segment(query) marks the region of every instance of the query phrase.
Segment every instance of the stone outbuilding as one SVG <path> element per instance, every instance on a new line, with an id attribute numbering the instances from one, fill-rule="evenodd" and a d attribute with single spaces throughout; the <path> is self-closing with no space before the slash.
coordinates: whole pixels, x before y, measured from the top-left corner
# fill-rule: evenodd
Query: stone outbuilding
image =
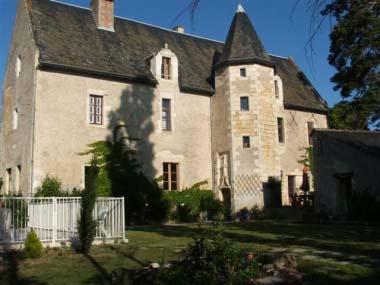
<path id="1" fill-rule="evenodd" d="M 354 192 L 366 192 L 375 199 L 380 199 L 380 132 L 360 131 L 320 130 L 314 130 L 313 135 L 314 141 L 313 145 L 315 176 L 315 202 L 317 211 L 327 211 L 337 217 L 343 218 L 347 216 L 350 200 Z"/>

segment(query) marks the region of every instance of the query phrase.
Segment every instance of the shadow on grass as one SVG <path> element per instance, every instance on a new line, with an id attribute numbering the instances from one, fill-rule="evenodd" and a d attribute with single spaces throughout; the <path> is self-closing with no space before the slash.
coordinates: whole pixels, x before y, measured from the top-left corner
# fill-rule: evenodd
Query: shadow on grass
<path id="1" fill-rule="evenodd" d="M 380 230 L 377 226 L 361 225 L 329 225 L 290 223 L 283 221 L 259 221 L 254 223 L 232 224 L 226 224 L 224 227 L 226 237 L 235 242 L 247 244 L 247 247 L 258 245 L 269 247 L 282 248 L 286 249 L 293 248 L 305 248 L 312 251 L 311 254 L 315 254 L 322 258 L 331 258 L 337 261 L 349 261 L 355 264 L 375 267 L 379 265 L 377 260 L 380 256 L 380 247 L 375 247 L 372 245 L 380 242 Z M 138 231 L 153 232 L 168 237 L 191 237 L 200 230 L 196 226 L 182 225 L 167 225 L 169 226 L 136 228 L 134 229 Z"/>
<path id="2" fill-rule="evenodd" d="M 22 260 L 20 253 L 15 252 L 11 251 L 0 255 L 3 260 L 2 264 L 2 268 L 0 270 L 0 284 L 21 285 L 43 285 L 47 283 L 40 282 L 34 278 L 24 278 L 19 275 L 19 265 L 21 258 Z"/>
<path id="3" fill-rule="evenodd" d="M 111 276 L 104 267 L 91 256 L 87 254 L 82 255 L 93 265 L 96 270 L 98 274 L 94 276 L 89 280 L 87 280 L 86 284 L 110 284 L 111 282 Z"/>
<path id="4" fill-rule="evenodd" d="M 128 252 L 120 250 L 120 248 L 112 246 L 109 248 L 111 249 L 116 253 L 138 264 L 139 266 L 144 267 L 148 265 L 149 265 L 149 263 L 141 261 L 135 257 L 136 251 L 139 249 L 131 247 L 129 248 Z"/>
<path id="5" fill-rule="evenodd" d="M 349 270 L 343 266 L 338 266 L 335 268 L 327 265 L 323 266 L 314 262 L 307 262 L 300 265 L 299 269 L 304 275 L 304 285 L 324 285 L 328 284 L 341 285 L 375 285 L 379 284 L 380 276 L 380 272 L 375 270 L 366 271 L 354 270 L 353 271 Z"/>

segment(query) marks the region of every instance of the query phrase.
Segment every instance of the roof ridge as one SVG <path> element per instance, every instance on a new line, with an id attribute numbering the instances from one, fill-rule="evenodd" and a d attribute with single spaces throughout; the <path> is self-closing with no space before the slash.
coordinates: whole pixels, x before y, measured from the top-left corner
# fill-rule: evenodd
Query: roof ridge
<path id="1" fill-rule="evenodd" d="M 380 135 L 380 132 L 378 131 L 363 130 L 359 130 L 341 129 L 328 129 L 316 128 L 312 131 L 323 132 L 329 133 L 327 132 L 334 133 L 342 133 L 359 134 L 373 134 Z"/>
<path id="2" fill-rule="evenodd" d="M 187 36 L 197 38 L 214 42 L 219 43 L 225 44 L 225 42 L 218 40 L 200 36 L 195 35 L 187 33 L 181 33 L 168 28 L 167 28 L 152 24 L 129 18 L 116 15 L 113 17 L 129 21 L 157 28 L 170 32 Z M 91 11 L 91 8 L 81 6 L 56 0 L 49 0 L 52 2 L 73 7 Z"/>
<path id="3" fill-rule="evenodd" d="M 289 60 L 290 60 L 289 57 L 282 56 L 270 53 L 266 53 L 270 56 L 271 56 L 284 59 Z"/>
<path id="4" fill-rule="evenodd" d="M 130 21 L 133 22 L 157 28 L 170 32 L 178 34 L 196 38 L 202 39 L 214 42 L 225 44 L 225 42 L 218 40 L 200 36 L 195 35 L 187 33 L 184 33 L 178 32 L 168 28 L 162 27 L 152 24 L 147 23 L 129 18 L 120 16 L 115 16 L 115 18 L 117 18 Z"/>

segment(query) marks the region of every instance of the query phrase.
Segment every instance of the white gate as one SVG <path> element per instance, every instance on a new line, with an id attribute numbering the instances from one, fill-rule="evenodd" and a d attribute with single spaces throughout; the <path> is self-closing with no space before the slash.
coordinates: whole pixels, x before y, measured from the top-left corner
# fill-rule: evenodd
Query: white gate
<path id="1" fill-rule="evenodd" d="M 27 234 L 32 230 L 36 233 L 42 242 L 56 245 L 62 242 L 72 241 L 77 238 L 77 229 L 80 211 L 81 198 L 67 197 L 31 198 L 5 197 L 0 199 L 0 244 L 15 244 L 24 242 Z M 95 239 L 103 239 L 114 240 L 119 239 L 124 240 L 124 198 L 97 198 L 96 204 L 93 212 L 93 216 L 97 223 L 96 235 Z"/>

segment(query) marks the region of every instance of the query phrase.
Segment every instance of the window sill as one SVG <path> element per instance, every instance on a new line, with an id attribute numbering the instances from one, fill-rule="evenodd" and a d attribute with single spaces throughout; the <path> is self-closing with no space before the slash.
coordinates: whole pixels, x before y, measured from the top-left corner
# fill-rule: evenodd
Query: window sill
<path id="1" fill-rule="evenodd" d="M 102 125 L 88 123 L 87 122 L 87 126 L 91 128 L 104 129 L 106 128 L 105 124 L 100 124 Z"/>
<path id="2" fill-rule="evenodd" d="M 172 134 L 173 132 L 173 130 L 162 130 L 164 129 L 161 130 L 163 134 Z"/>

